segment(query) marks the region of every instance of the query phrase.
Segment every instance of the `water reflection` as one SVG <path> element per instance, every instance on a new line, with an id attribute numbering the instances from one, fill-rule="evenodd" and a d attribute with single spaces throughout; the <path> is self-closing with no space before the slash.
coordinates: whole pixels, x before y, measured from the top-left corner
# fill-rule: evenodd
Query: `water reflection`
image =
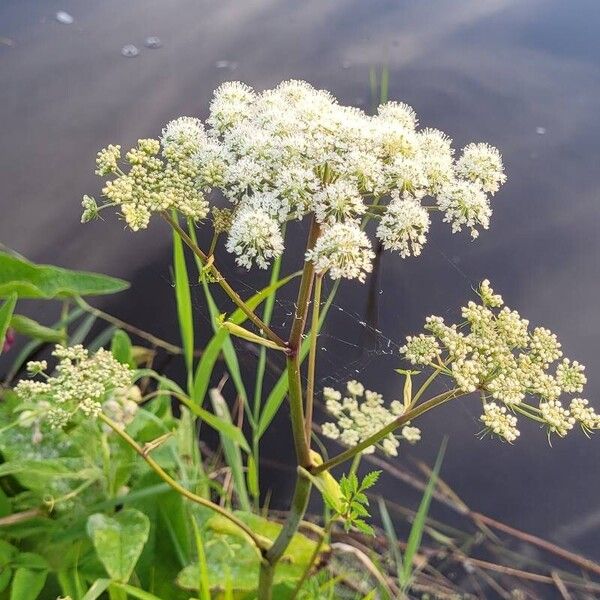
<path id="1" fill-rule="evenodd" d="M 391 68 L 391 96 L 412 103 L 424 124 L 449 132 L 459 145 L 473 139 L 489 140 L 503 150 L 510 179 L 496 200 L 492 229 L 472 244 L 466 236 L 451 236 L 445 227 L 435 227 L 423 257 L 413 262 L 384 255 L 375 294 L 378 326 L 394 344 L 420 325 L 427 313 L 444 314 L 463 304 L 475 282 L 487 275 L 515 309 L 557 330 L 568 354 L 588 364 L 590 398 L 600 397 L 599 355 L 600 327 L 595 311 L 600 289 L 598 206 L 600 47 L 597 37 L 600 6 L 595 0 L 579 1 L 576 8 L 558 1 L 477 0 L 422 2 L 390 0 L 216 1 L 205 0 L 104 2 L 66 0 L 51 6 L 31 0 L 4 0 L 0 9 L 0 37 L 0 60 L 2 127 L 0 142 L 0 180 L 2 184 L 0 239 L 35 260 L 107 272 L 134 280 L 135 290 L 108 302 L 116 313 L 169 338 L 175 335 L 168 267 L 168 232 L 158 223 L 148 232 L 132 235 L 115 222 L 79 226 L 78 198 L 97 189 L 92 163 L 98 147 L 113 142 L 129 145 L 139 137 L 155 136 L 162 123 L 181 114 L 203 114 L 213 88 L 224 79 L 239 78 L 261 89 L 293 76 L 330 89 L 344 102 L 368 106 L 368 67 L 386 62 Z M 598 444 L 576 436 L 548 448 L 544 434 L 530 427 L 515 447 L 475 439 L 477 410 L 472 402 L 462 402 L 426 419 L 424 443 L 414 452 L 431 460 L 443 431 L 451 430 L 450 446 L 443 475 L 473 508 L 574 546 L 600 558 L 600 549 L 594 540 L 599 521 L 594 495 L 600 491 L 593 478 L 599 454 Z M 324 375 L 341 379 L 359 369 L 362 379 L 391 398 L 400 394 L 400 382 L 390 372 L 398 364 L 381 336 L 366 337 L 359 322 L 367 306 L 367 287 L 344 286 L 324 342 Z M 74 25 L 56 23 L 54 13 L 61 8 L 75 17 Z M 141 50 L 136 58 L 121 57 L 121 49 L 131 43 Z M 143 47 L 147 36 L 158 36 L 164 45 L 157 50 Z M 404 493 L 391 481 L 385 491 L 392 497 Z M 285 321 L 286 305 L 282 305 L 277 317 Z"/>

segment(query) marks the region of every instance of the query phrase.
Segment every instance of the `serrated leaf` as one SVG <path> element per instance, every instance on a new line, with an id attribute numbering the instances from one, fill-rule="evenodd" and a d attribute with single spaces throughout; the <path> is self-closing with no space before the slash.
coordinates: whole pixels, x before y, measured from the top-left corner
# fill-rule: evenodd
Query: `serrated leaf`
<path id="1" fill-rule="evenodd" d="M 68 297 L 111 294 L 127 289 L 129 285 L 126 281 L 116 278 L 90 272 L 76 271 L 48 265 L 38 265 L 16 256 L 0 251 L 0 297 L 7 297 L 14 293 L 20 298 L 35 298 L 50 299 L 58 297 Z"/>
<path id="2" fill-rule="evenodd" d="M 373 527 L 372 527 L 363 521 L 361 520 L 355 520 L 352 524 L 354 528 L 355 528 L 360 532 L 367 535 L 374 536 L 375 534 Z"/>
<path id="3" fill-rule="evenodd" d="M 99 558 L 111 578 L 121 582 L 127 582 L 133 571 L 149 535 L 150 523 L 146 515 L 135 509 L 128 508 L 121 511 L 113 517 L 98 513 L 89 516 L 87 524 L 87 530 Z"/>
<path id="4" fill-rule="evenodd" d="M 377 470 L 378 471 L 373 471 L 367 474 L 363 479 L 360 488 L 363 491 L 368 489 L 375 485 L 381 475 L 381 471 Z"/>

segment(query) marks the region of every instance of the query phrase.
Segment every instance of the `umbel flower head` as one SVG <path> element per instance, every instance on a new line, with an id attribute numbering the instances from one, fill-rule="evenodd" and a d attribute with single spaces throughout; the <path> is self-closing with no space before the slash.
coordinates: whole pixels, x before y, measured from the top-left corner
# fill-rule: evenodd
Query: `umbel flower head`
<path id="1" fill-rule="evenodd" d="M 363 441 L 387 425 L 403 413 L 405 409 L 404 405 L 398 401 L 391 402 L 389 407 L 385 407 L 382 395 L 364 388 L 362 384 L 354 380 L 348 382 L 346 388 L 346 394 L 343 398 L 341 392 L 329 387 L 324 388 L 323 395 L 327 410 L 337 421 L 324 423 L 322 427 L 322 433 L 327 437 L 338 440 L 348 446 L 354 446 Z M 388 434 L 376 447 L 389 456 L 397 456 L 398 452 L 399 440 L 403 439 L 412 444 L 419 442 L 421 435 L 420 430 L 407 424 L 402 429 L 399 435 Z M 371 446 L 362 451 L 367 454 L 375 452 L 376 446 Z"/>
<path id="2" fill-rule="evenodd" d="M 463 322 L 447 325 L 441 317 L 434 316 L 428 317 L 425 324 L 426 333 L 408 337 L 400 352 L 414 365 L 429 366 L 452 379 L 456 387 L 464 394 L 479 392 L 483 403 L 482 421 L 486 432 L 492 433 L 510 442 L 515 441 L 519 435 L 517 427 L 517 414 L 544 425 L 548 432 L 564 437 L 578 422 L 586 433 L 600 427 L 600 418 L 583 398 L 574 398 L 566 408 L 560 399 L 563 394 L 581 393 L 586 383 L 585 367 L 579 363 L 562 357 L 561 345 L 555 334 L 543 327 L 529 328 L 529 321 L 504 305 L 502 297 L 494 292 L 488 281 L 484 280 L 479 289 L 480 303 L 471 301 L 461 310 Z"/>
<path id="3" fill-rule="evenodd" d="M 50 375 L 46 373 L 48 366 L 46 361 L 33 361 L 28 363 L 27 367 L 31 376 L 41 376 L 42 380 L 21 380 L 15 387 L 15 391 L 26 407 L 34 413 L 43 412 L 43 416 L 52 427 L 63 427 L 79 413 L 89 417 L 97 417 L 103 409 L 103 405 L 107 402 L 113 406 L 116 397 L 121 398 L 132 385 L 132 372 L 128 366 L 117 361 L 110 352 L 103 349 L 91 354 L 79 344 L 68 348 L 57 344 L 52 355 L 58 359 L 54 374 Z M 118 400 L 131 413 L 133 408 Z"/>
<path id="4" fill-rule="evenodd" d="M 420 253 L 426 241 L 432 212 L 440 211 L 455 232 L 468 227 L 473 237 L 488 227 L 491 213 L 490 198 L 506 180 L 501 157 L 496 149 L 484 143 L 469 144 L 456 160 L 450 138 L 440 131 L 427 128 L 419 130 L 416 112 L 406 104 L 391 101 L 380 106 L 377 115 L 371 116 L 356 108 L 342 105 L 327 91 L 316 89 L 306 82 L 291 80 L 259 93 L 241 82 L 225 82 L 214 93 L 207 122 L 184 116 L 167 124 L 160 139 L 142 140 L 122 158 L 120 146 L 111 145 L 97 153 L 97 175 L 110 177 L 102 191 L 109 203 L 99 207 L 87 196 L 83 203 L 85 221 L 92 219 L 106 206 L 117 206 L 132 230 L 146 229 L 152 214 L 174 209 L 188 219 L 203 220 L 210 212 L 205 194 L 217 188 L 233 205 L 226 247 L 240 265 L 265 267 L 283 251 L 282 229 L 286 221 L 312 215 L 320 225 L 321 237 L 306 256 L 322 272 L 327 271 L 331 277 L 364 280 L 374 260 L 370 239 L 361 233 L 366 218 L 380 221 L 374 232 L 386 250 L 396 251 L 404 258 Z M 353 243 L 359 243 L 357 252 L 348 252 Z"/>

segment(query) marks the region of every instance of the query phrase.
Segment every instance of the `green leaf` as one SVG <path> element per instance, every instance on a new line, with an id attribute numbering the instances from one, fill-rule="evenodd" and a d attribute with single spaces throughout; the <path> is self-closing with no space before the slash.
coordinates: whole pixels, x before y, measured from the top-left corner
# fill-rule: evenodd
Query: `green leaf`
<path id="1" fill-rule="evenodd" d="M 361 483 L 360 490 L 364 491 L 370 488 L 375 485 L 379 478 L 381 474 L 381 470 L 377 470 L 369 473 L 364 477 Z"/>
<path id="2" fill-rule="evenodd" d="M 47 576 L 47 571 L 36 570 L 32 570 L 25 568 L 18 568 L 15 572 L 11 587 L 10 600 L 36 600 L 44 587 Z"/>
<path id="3" fill-rule="evenodd" d="M 382 521 L 388 540 L 388 544 L 394 560 L 398 580 L 399 584 L 402 580 L 403 560 L 394 526 L 386 506 L 384 499 L 380 497 L 379 500 L 379 508 Z"/>
<path id="4" fill-rule="evenodd" d="M 13 573 L 12 568 L 4 568 L 0 573 L 0 593 L 7 589 L 7 588 L 10 583 Z"/>
<path id="5" fill-rule="evenodd" d="M 447 444 L 448 439 L 446 436 L 442 442 L 430 477 L 411 528 L 405 551 L 401 584 L 405 588 L 408 586 L 412 578 L 412 567 L 413 559 L 420 547 L 423 533 L 432 497 L 443 460 Z"/>
<path id="6" fill-rule="evenodd" d="M 0 308 L 0 354 L 1 354 L 7 331 L 12 318 L 13 313 L 17 300 L 17 295 L 13 293 L 9 297 Z"/>
<path id="7" fill-rule="evenodd" d="M 209 583 L 213 592 L 223 592 L 225 588 L 224 584 L 229 578 L 234 596 L 239 599 L 245 593 L 251 592 L 257 588 L 260 562 L 260 558 L 255 549 L 228 520 L 217 514 L 206 523 L 208 529 L 204 542 Z M 295 583 L 301 577 L 312 557 L 317 543 L 303 535 L 296 533 L 275 569 L 274 584 Z M 270 540 L 274 540 L 282 529 L 281 525 L 254 514 L 241 512 L 236 512 L 236 516 L 245 522 L 251 528 Z M 177 583 L 185 589 L 198 590 L 200 573 L 198 564 L 192 564 L 182 570 L 177 579 Z M 328 548 L 322 548 L 325 553 Z"/>
<path id="8" fill-rule="evenodd" d="M 50 566 L 44 557 L 38 554 L 31 552 L 20 552 L 13 561 L 13 566 L 26 568 L 32 570 L 49 570 Z"/>
<path id="9" fill-rule="evenodd" d="M 173 257 L 175 284 L 175 292 L 176 298 L 178 319 L 184 352 L 184 356 L 188 373 L 190 378 L 192 377 L 194 344 L 194 330 L 192 305 L 189 280 L 183 247 L 183 243 L 178 233 L 173 230 Z"/>
<path id="10" fill-rule="evenodd" d="M 97 513 L 90 516 L 87 523 L 87 530 L 100 560 L 111 578 L 121 582 L 128 582 L 149 535 L 150 523 L 148 517 L 136 509 L 126 508 L 112 517 Z"/>
<path id="11" fill-rule="evenodd" d="M 127 333 L 121 330 L 116 330 L 113 335 L 111 343 L 111 352 L 115 359 L 121 363 L 128 365 L 132 368 L 136 367 L 135 361 L 133 360 L 132 347 L 132 343 L 130 338 Z"/>
<path id="12" fill-rule="evenodd" d="M 197 405 L 190 399 L 183 395 L 177 395 L 178 400 L 188 407 L 190 411 L 200 418 L 217 431 L 242 447 L 245 451 L 249 453 L 250 449 L 247 441 L 244 436 L 243 432 L 237 426 Z"/>
<path id="13" fill-rule="evenodd" d="M 230 467 L 233 479 L 235 492 L 236 492 L 242 510 L 251 511 L 251 505 L 246 486 L 246 481 L 244 473 L 243 462 L 239 444 L 233 441 L 228 437 L 222 434 L 221 441 L 227 465 Z M 214 412 L 218 417 L 234 426 L 227 404 L 218 389 L 214 388 L 210 392 L 210 397 Z"/>
<path id="14" fill-rule="evenodd" d="M 224 338 L 222 349 L 223 355 L 237 393 L 240 397 L 244 407 L 248 407 L 248 400 L 246 391 L 241 374 L 236 351 L 229 335 Z M 202 283 L 215 334 L 222 328 L 218 325 L 219 312 L 217 306 L 212 296 L 207 282 L 203 279 Z M 252 419 L 252 413 L 248 412 L 249 419 Z"/>
<path id="15" fill-rule="evenodd" d="M 30 318 L 23 315 L 17 315 L 13 314 L 10 325 L 14 330 L 21 334 L 33 339 L 51 343 L 61 342 L 63 339 L 63 332 L 60 330 L 45 326 Z"/>
<path id="16" fill-rule="evenodd" d="M 94 273 L 70 270 L 48 265 L 38 265 L 8 253 L 0 252 L 0 297 L 7 297 L 14 293 L 20 298 L 33 298 L 50 299 L 58 297 L 68 297 L 111 294 L 127 289 L 130 285 L 124 280 Z"/>

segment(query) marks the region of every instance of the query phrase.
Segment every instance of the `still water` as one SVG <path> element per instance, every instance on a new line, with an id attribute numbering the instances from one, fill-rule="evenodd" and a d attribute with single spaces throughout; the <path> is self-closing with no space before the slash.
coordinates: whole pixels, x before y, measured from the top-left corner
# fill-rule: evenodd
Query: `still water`
<path id="1" fill-rule="evenodd" d="M 398 366 L 397 354 L 388 354 L 430 314 L 449 315 L 468 299 L 474 283 L 487 276 L 512 307 L 558 333 L 567 354 L 588 365 L 588 398 L 600 402 L 600 321 L 596 315 L 600 292 L 600 145 L 600 40 L 600 4 L 595 0 L 564 2 L 557 0 L 455 0 L 451 1 L 365 0 L 215 0 L 61 0 L 3 0 L 0 4 L 0 241 L 37 261 L 104 272 L 131 280 L 134 289 L 99 304 L 121 317 L 175 342 L 176 334 L 169 270 L 169 234 L 159 221 L 145 233 L 131 234 L 112 218 L 81 227 L 79 201 L 83 193 L 97 193 L 99 183 L 93 174 L 95 152 L 107 143 L 132 144 L 137 138 L 157 136 L 163 123 L 181 114 L 205 116 L 212 90 L 223 80 L 240 79 L 262 90 L 288 78 L 300 78 L 331 90 L 343 102 L 369 108 L 369 68 L 389 65 L 391 97 L 414 105 L 423 125 L 440 128 L 453 137 L 457 146 L 483 139 L 502 149 L 509 181 L 495 198 L 492 228 L 473 243 L 466 234 L 451 236 L 447 227 L 435 225 L 422 257 L 412 261 L 385 254 L 376 283 L 343 285 L 323 342 L 321 377 L 328 384 L 356 377 L 391 400 L 401 394 L 401 381 L 391 370 Z M 549 447 L 544 433 L 523 424 L 521 440 L 512 447 L 489 439 L 478 441 L 477 402 L 469 400 L 446 407 L 421 421 L 425 440 L 409 454 L 432 461 L 444 432 L 451 436 L 442 474 L 472 509 L 600 558 L 599 441 L 576 434 Z M 265 455 L 277 447 L 279 456 L 292 455 L 285 415 L 266 438 Z M 399 483 L 386 478 L 382 490 L 391 499 L 404 500 L 407 494 Z M 262 282 L 232 272 L 242 289 L 255 289 Z M 386 334 L 372 336 L 361 325 L 370 304 L 368 321 Z M 73 16 L 73 24 L 58 23 L 54 14 L 61 9 Z M 158 36 L 163 47 L 151 49 L 143 45 L 148 36 Z M 136 45 L 139 55 L 127 58 L 120 53 L 125 45 Z M 282 325 L 290 306 L 284 301 L 276 314 Z M 199 327 L 206 329 L 206 319 L 198 299 Z M 287 482 L 276 485 L 285 495 Z"/>

